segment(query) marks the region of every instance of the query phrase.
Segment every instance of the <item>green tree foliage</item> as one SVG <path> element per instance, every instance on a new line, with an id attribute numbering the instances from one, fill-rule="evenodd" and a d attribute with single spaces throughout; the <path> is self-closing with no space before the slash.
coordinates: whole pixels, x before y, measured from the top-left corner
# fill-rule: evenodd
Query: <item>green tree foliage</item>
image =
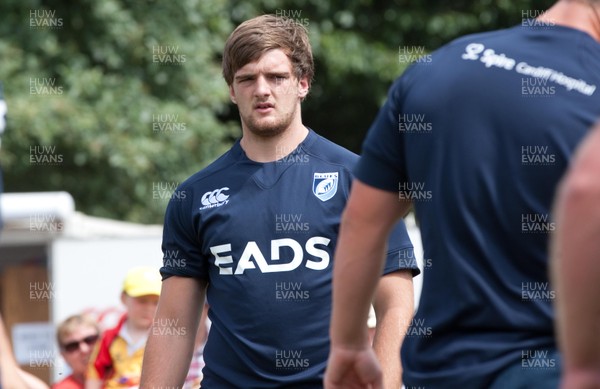
<path id="1" fill-rule="evenodd" d="M 0 26 L 0 57 L 0 74 L 8 105 L 8 125 L 2 149 L 6 191 L 66 190 L 74 196 L 78 209 L 94 215 L 146 222 L 161 222 L 168 196 L 175 186 L 226 149 L 235 131 L 235 126 L 224 123 L 217 118 L 227 106 L 227 88 L 221 78 L 218 56 L 231 27 L 224 1 L 193 0 L 155 3 L 151 2 L 111 0 L 57 1 L 47 2 L 17 0 L 1 2 L 0 9 L 4 22 Z"/>
<path id="2" fill-rule="evenodd" d="M 310 95 L 303 107 L 304 122 L 323 135 L 357 152 L 368 128 L 384 98 L 390 84 L 409 64 L 410 55 L 424 55 L 462 34 L 513 26 L 549 7 L 550 1 L 481 0 L 472 2 L 342 0 L 191 0 L 171 1 L 103 0 L 2 0 L 0 14 L 4 15 L 0 28 L 0 75 L 8 105 L 8 124 L 0 157 L 5 175 L 5 189 L 10 192 L 65 190 L 74 196 L 78 210 L 94 215 L 159 224 L 173 187 L 220 155 L 240 133 L 236 108 L 229 102 L 226 86 L 220 74 L 220 54 L 227 35 L 240 21 L 264 13 L 283 14 L 308 27 L 316 59 L 316 75 Z"/>

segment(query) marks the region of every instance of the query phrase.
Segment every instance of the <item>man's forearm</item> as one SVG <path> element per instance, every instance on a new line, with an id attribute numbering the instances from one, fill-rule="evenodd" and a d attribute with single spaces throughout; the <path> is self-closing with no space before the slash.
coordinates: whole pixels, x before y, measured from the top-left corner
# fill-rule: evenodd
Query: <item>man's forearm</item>
<path id="1" fill-rule="evenodd" d="M 360 233 L 360 228 L 351 224 L 345 224 L 342 228 L 345 238 L 339 239 L 336 254 L 333 287 L 333 306 L 331 328 L 331 338 L 333 343 L 361 346 L 369 343 L 365 325 L 368 315 L 369 305 L 382 270 L 385 240 L 380 241 L 382 247 L 360 247 L 355 244 Z M 363 258 L 377 258 L 366 264 Z M 354 305 L 354 310 L 346 308 Z"/>
<path id="2" fill-rule="evenodd" d="M 404 211 L 395 194 L 375 189 L 363 184 L 359 181 L 355 181 L 342 221 L 334 262 L 333 295 L 333 306 L 331 328 L 331 336 L 332 344 L 348 348 L 362 348 L 368 345 L 368 336 L 365 323 L 367 319 L 369 306 L 373 298 L 375 289 L 382 271 L 387 238 L 393 225 Z"/>
<path id="3" fill-rule="evenodd" d="M 49 388 L 47 384 L 43 381 L 34 375 L 23 370 L 19 368 L 18 371 L 19 376 L 25 383 L 28 389 L 47 389 Z"/>
<path id="4" fill-rule="evenodd" d="M 205 282 L 200 287 L 197 280 L 173 277 L 164 281 L 161 296 L 145 350 L 140 388 L 149 389 L 171 387 L 181 387 L 189 370 L 204 296 Z"/>
<path id="5" fill-rule="evenodd" d="M 185 336 L 163 335 L 151 335 L 148 339 L 144 356 L 143 369 L 140 387 L 149 389 L 170 387 L 173 388 L 182 386 L 188 372 L 193 351 L 195 331 L 191 330 Z M 162 320 L 158 316 L 155 320 Z"/>
<path id="6" fill-rule="evenodd" d="M 411 271 L 400 271 L 382 277 L 379 283 L 374 302 L 377 320 L 377 325 L 373 345 L 374 349 L 383 371 L 384 387 L 388 389 L 395 389 L 400 388 L 402 381 L 401 377 L 402 369 L 400 354 L 401 345 L 414 312 L 414 301 L 412 277 Z"/>
<path id="7" fill-rule="evenodd" d="M 27 386 L 25 382 L 19 374 L 19 369 L 13 354 L 7 330 L 6 330 L 1 314 L 0 317 L 0 385 L 2 388 L 13 389 L 27 389 Z"/>
<path id="8" fill-rule="evenodd" d="M 13 363 L 4 359 L 0 358 L 0 387 L 8 389 L 29 389 L 25 381 L 20 375 L 18 367 Z"/>

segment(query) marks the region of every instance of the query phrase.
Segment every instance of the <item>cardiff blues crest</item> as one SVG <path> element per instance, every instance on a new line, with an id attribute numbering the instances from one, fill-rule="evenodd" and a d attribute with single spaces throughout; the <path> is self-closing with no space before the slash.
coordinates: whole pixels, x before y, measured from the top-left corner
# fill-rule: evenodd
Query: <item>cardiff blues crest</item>
<path id="1" fill-rule="evenodd" d="M 338 186 L 338 172 L 333 172 L 329 173 L 314 173 L 313 180 L 313 184 L 312 188 L 314 195 L 322 201 L 326 201 L 332 198 L 336 194 Z"/>

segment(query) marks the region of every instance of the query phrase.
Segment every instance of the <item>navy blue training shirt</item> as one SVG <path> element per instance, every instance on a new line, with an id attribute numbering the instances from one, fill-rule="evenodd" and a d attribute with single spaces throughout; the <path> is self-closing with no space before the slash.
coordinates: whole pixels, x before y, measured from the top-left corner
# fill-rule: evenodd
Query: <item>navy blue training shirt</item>
<path id="1" fill-rule="evenodd" d="M 600 44 L 584 32 L 565 27 L 538 24 L 537 28 L 519 27 L 463 37 L 434 52 L 429 60 L 414 64 L 391 87 L 387 101 L 380 111 L 368 134 L 356 172 L 357 178 L 369 185 L 398 193 L 400 198 L 413 200 L 421 228 L 426 266 L 420 305 L 403 344 L 404 383 L 408 386 L 432 388 L 487 388 L 499 372 L 512 366 L 533 367 L 532 357 L 555 349 L 552 303 L 555 296 L 548 278 L 548 238 L 554 227 L 550 212 L 556 185 L 566 169 L 574 149 L 600 114 Z"/>
<path id="2" fill-rule="evenodd" d="M 230 150 L 209 166 L 184 182 L 178 190 L 181 195 L 171 200 L 166 213 L 163 238 L 164 266 L 160 269 L 164 278 L 175 275 L 208 280 L 207 296 L 212 324 L 204 353 L 205 365 L 202 388 L 321 388 L 329 347 L 332 265 L 342 211 L 348 197 L 356 155 L 321 137 L 311 130 L 303 142 L 291 153 L 281 152 L 282 158 L 274 162 L 260 163 L 249 160 L 238 142 Z M 417 275 L 418 270 L 404 224 L 399 224 L 390 240 L 384 274 L 409 268 Z"/>

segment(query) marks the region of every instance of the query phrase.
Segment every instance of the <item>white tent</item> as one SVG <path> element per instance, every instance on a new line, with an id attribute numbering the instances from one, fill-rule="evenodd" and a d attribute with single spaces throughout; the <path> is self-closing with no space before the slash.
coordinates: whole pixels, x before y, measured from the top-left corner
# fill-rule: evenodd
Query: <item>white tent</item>
<path id="1" fill-rule="evenodd" d="M 109 325 L 118 318 L 115 313 L 121 307 L 120 296 L 124 276 L 131 267 L 144 265 L 154 267 L 158 270 L 162 262 L 161 242 L 162 225 L 143 225 L 88 216 L 75 211 L 73 198 L 67 192 L 42 192 L 38 193 L 6 193 L 0 196 L 0 210 L 4 227 L 0 234 L 0 291 L 6 321 L 11 327 L 15 352 L 20 365 L 32 368 L 45 366 L 53 370 L 53 381 L 66 372 L 55 348 L 53 326 L 74 313 L 91 312 L 103 317 L 104 323 Z"/>

